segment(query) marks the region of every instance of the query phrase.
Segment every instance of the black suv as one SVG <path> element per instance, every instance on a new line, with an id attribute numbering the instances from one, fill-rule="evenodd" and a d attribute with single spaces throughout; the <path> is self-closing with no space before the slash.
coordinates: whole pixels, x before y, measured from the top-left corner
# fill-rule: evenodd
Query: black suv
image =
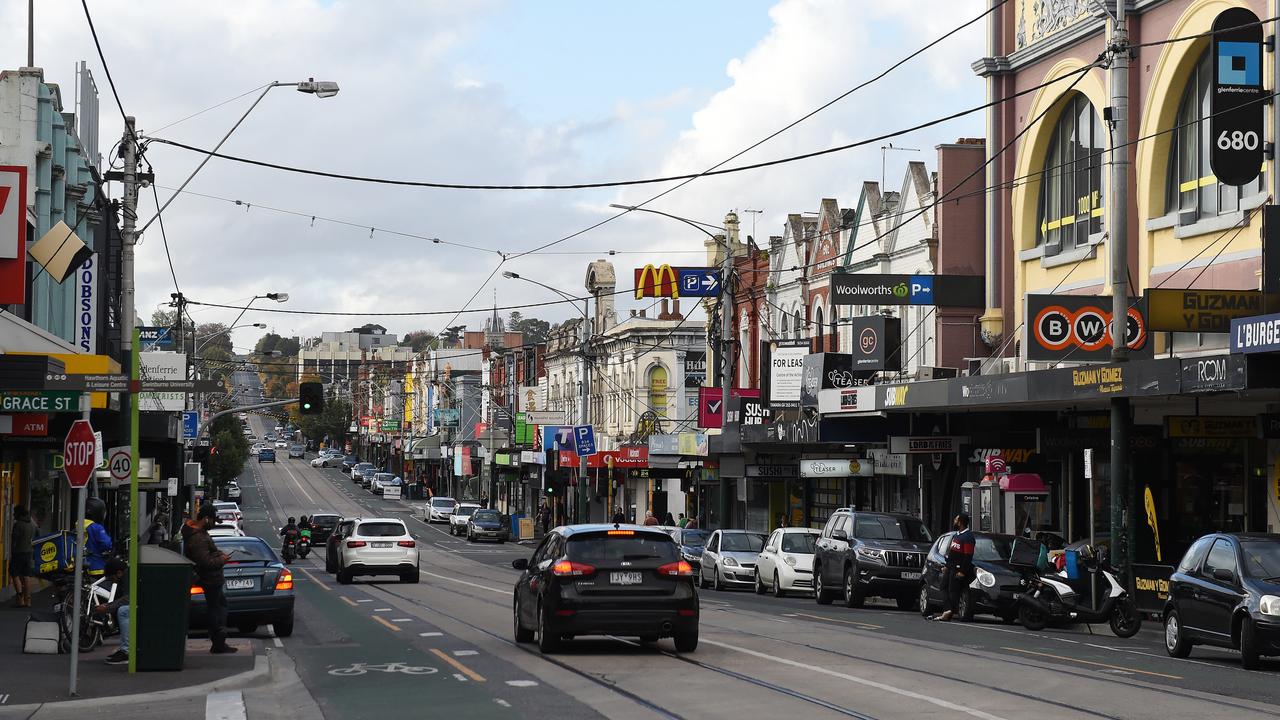
<path id="1" fill-rule="evenodd" d="M 868 596 L 894 597 L 900 609 L 917 609 L 922 573 L 932 537 L 922 522 L 912 516 L 874 512 L 860 512 L 843 507 L 832 514 L 816 544 L 814 563 L 815 597 L 819 604 L 828 604 L 842 591 L 844 604 L 850 607 L 861 607 Z"/>
<path id="2" fill-rule="evenodd" d="M 1245 669 L 1258 669 L 1260 655 L 1280 655 L 1280 534 L 1238 533 L 1206 535 L 1193 543 L 1170 578 L 1167 603 L 1164 613 L 1166 649 L 1172 657 L 1189 656 L 1193 645 L 1201 644 L 1238 649 Z"/>

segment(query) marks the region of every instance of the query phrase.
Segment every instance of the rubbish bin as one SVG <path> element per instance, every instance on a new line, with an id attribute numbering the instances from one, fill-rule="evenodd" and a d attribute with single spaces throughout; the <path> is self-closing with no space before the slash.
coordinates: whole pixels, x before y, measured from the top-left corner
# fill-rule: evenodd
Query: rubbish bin
<path id="1" fill-rule="evenodd" d="M 182 670 L 184 665 L 189 617 L 190 591 L 193 573 L 193 563 L 181 554 L 152 545 L 139 546 L 138 595 L 131 620 L 136 624 L 136 666 L 139 671 Z"/>

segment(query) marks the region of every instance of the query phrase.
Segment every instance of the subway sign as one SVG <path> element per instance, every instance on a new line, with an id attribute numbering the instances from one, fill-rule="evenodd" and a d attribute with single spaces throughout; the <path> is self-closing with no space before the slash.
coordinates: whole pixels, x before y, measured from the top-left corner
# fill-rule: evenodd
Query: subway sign
<path id="1" fill-rule="evenodd" d="M 968 307 L 983 307 L 985 303 L 984 294 L 985 278 L 980 276 L 934 275 L 863 274 L 838 272 L 831 276 L 831 302 L 836 305 L 918 305 Z"/>

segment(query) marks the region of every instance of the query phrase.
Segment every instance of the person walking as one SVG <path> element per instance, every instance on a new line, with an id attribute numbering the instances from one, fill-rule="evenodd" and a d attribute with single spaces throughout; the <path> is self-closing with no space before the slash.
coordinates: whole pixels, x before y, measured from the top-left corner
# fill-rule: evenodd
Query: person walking
<path id="1" fill-rule="evenodd" d="M 552 516 L 553 514 L 550 505 L 544 502 L 542 507 L 541 514 L 543 529 L 543 533 L 545 534 L 551 530 L 552 526 Z"/>
<path id="2" fill-rule="evenodd" d="M 655 526 L 659 525 L 659 521 L 655 516 L 652 511 L 647 511 L 644 523 L 645 526 Z"/>
<path id="3" fill-rule="evenodd" d="M 200 508 L 195 520 L 184 523 L 182 530 L 186 557 L 195 563 L 196 578 L 204 591 L 206 600 L 207 622 L 211 644 L 210 652 L 214 654 L 236 653 L 238 649 L 227 644 L 225 623 L 227 615 L 227 604 L 224 585 L 223 567 L 231 557 L 219 550 L 207 530 L 218 525 L 217 510 L 211 503 Z"/>
<path id="4" fill-rule="evenodd" d="M 33 545 L 36 529 L 29 513 L 22 504 L 14 507 L 14 521 L 10 537 L 11 558 L 9 568 L 9 575 L 12 579 L 15 590 L 15 596 L 12 606 L 16 608 L 23 607 L 31 607 L 31 590 L 33 582 Z"/>
<path id="5" fill-rule="evenodd" d="M 779 513 L 778 518 L 777 524 L 777 528 L 784 528 L 788 527 L 788 522 L 785 513 Z"/>
<path id="6" fill-rule="evenodd" d="M 950 542 L 946 555 L 946 565 L 943 578 L 947 596 L 945 612 L 930 617 L 931 620 L 950 621 L 958 609 L 959 600 L 973 573 L 973 557 L 976 539 L 969 528 L 971 520 L 967 514 L 961 513 L 954 518 L 953 525 L 955 533 Z"/>
<path id="7" fill-rule="evenodd" d="M 676 521 L 672 514 L 668 511 L 665 515 L 665 517 L 662 524 L 671 527 L 676 525 Z"/>

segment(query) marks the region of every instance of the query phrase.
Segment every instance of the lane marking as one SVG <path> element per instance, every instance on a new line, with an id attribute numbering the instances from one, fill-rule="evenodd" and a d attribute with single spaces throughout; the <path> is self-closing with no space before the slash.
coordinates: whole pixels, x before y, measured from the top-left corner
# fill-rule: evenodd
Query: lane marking
<path id="1" fill-rule="evenodd" d="M 388 628 L 393 631 L 399 632 L 403 631 L 399 627 L 387 621 L 380 616 L 371 616 L 373 620 Z"/>
<path id="2" fill-rule="evenodd" d="M 371 599 L 365 598 L 367 599 L 359 599 L 355 602 L 362 603 L 370 603 L 374 601 Z"/>
<path id="3" fill-rule="evenodd" d="M 507 708 L 511 707 L 510 703 L 500 698 L 494 698 L 495 702 L 501 706 Z"/>
<path id="4" fill-rule="evenodd" d="M 457 650 L 452 652 L 455 657 L 474 656 L 480 654 L 475 650 Z"/>
<path id="5" fill-rule="evenodd" d="M 1040 652 L 1010 647 L 1002 647 L 1003 650 L 1071 662 L 1125 672 L 1135 673 L 1175 680 L 1183 680 L 1182 676 L 1161 673 L 1130 668 L 1103 663 Z"/>
<path id="6" fill-rule="evenodd" d="M 420 571 L 420 574 L 441 579 L 476 588 L 490 591 L 508 596 L 512 594 L 511 590 L 500 589 L 478 584 L 424 571 Z"/>
<path id="7" fill-rule="evenodd" d="M 452 657 L 437 648 L 432 648 L 431 652 L 441 659 L 472 680 L 479 682 L 485 682 L 485 678 Z"/>
<path id="8" fill-rule="evenodd" d="M 376 612 L 388 612 L 392 611 L 392 608 L 388 607 L 383 607 L 385 608 L 374 608 L 373 611 Z"/>
<path id="9" fill-rule="evenodd" d="M 300 491 L 307 497 L 308 501 L 314 505 L 316 504 L 314 498 L 303 488 L 301 483 L 293 473 L 288 464 L 284 464 L 283 467 Z"/>
<path id="10" fill-rule="evenodd" d="M 301 567 L 296 568 L 306 575 L 318 586 L 327 591 L 332 592 L 332 589 L 309 571 Z"/>
<path id="11" fill-rule="evenodd" d="M 468 680 L 466 676 L 461 673 L 453 673 L 453 677 L 461 682 L 467 682 Z"/>
<path id="12" fill-rule="evenodd" d="M 392 622 L 401 623 L 410 622 L 413 620 L 410 618 L 392 618 Z"/>
<path id="13" fill-rule="evenodd" d="M 444 634 L 440 632 L 423 632 L 418 634 L 421 637 L 440 637 Z"/>
<path id="14" fill-rule="evenodd" d="M 513 687 L 533 687 L 538 685 L 537 681 L 527 680 L 507 680 L 506 684 Z"/>
<path id="15" fill-rule="evenodd" d="M 701 643 L 736 651 L 757 658 L 853 682 L 924 702 L 986 720 L 1005 720 L 1004 718 L 973 708 L 955 703 L 936 697 L 890 685 L 865 678 L 843 673 L 819 666 L 812 665 L 724 643 L 703 639 Z"/>
<path id="16" fill-rule="evenodd" d="M 205 716 L 206 720 L 246 720 L 246 711 L 241 691 L 221 691 L 207 694 Z"/>
<path id="17" fill-rule="evenodd" d="M 863 629 L 883 629 L 884 626 L 861 622 L 828 617 L 805 613 L 788 614 L 789 617 L 801 617 L 814 619 L 831 622 L 853 625 Z"/>
<path id="18" fill-rule="evenodd" d="M 339 596 L 343 601 L 347 603 L 353 607 L 358 607 L 357 602 L 353 600 L 346 596 Z"/>

